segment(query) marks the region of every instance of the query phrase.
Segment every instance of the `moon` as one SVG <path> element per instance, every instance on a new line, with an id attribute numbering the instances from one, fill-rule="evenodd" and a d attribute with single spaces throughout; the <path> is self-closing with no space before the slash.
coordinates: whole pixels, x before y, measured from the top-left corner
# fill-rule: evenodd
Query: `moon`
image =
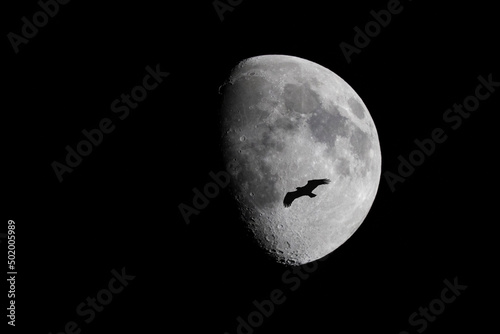
<path id="1" fill-rule="evenodd" d="M 376 196 L 381 174 L 381 154 L 377 131 L 371 116 L 361 98 L 343 79 L 325 67 L 305 59 L 284 55 L 263 55 L 244 60 L 232 69 L 228 79 L 218 90 L 222 98 L 220 116 L 222 153 L 230 179 L 231 194 L 236 199 L 241 217 L 261 248 L 276 261 L 288 265 L 300 265 L 320 259 L 338 248 L 357 230 L 367 215 Z M 282 205 L 286 194 L 306 185 L 308 180 L 329 179 L 331 183 L 320 185 L 313 190 L 315 197 L 303 196 L 296 198 L 288 208 Z"/>

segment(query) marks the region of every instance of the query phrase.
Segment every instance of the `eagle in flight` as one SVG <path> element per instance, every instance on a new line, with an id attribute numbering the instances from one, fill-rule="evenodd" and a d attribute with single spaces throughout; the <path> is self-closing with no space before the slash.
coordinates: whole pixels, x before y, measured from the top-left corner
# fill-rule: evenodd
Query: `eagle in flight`
<path id="1" fill-rule="evenodd" d="M 313 190 L 320 185 L 322 185 L 327 184 L 331 182 L 329 179 L 316 179 L 314 180 L 309 180 L 305 186 L 301 187 L 297 187 L 295 191 L 287 193 L 284 198 L 283 203 L 285 207 L 290 207 L 293 201 L 297 198 L 303 196 L 308 196 L 311 198 L 316 196 L 317 195 L 312 193 Z"/>

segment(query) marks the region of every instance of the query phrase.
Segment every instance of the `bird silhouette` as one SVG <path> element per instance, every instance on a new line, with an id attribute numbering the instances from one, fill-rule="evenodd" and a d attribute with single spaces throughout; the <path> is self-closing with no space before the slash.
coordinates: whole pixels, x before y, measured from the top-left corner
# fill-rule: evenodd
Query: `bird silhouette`
<path id="1" fill-rule="evenodd" d="M 284 198 L 283 203 L 285 207 L 290 207 L 292 203 L 296 198 L 307 195 L 312 198 L 318 195 L 312 193 L 313 190 L 320 185 L 327 184 L 331 182 L 329 179 L 315 179 L 313 180 L 309 180 L 305 186 L 301 187 L 297 187 L 295 191 L 287 193 Z"/>

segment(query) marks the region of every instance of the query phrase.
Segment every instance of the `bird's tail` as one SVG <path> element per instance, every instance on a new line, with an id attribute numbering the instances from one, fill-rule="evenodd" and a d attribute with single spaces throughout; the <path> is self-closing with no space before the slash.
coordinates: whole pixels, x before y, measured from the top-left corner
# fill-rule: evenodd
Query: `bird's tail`
<path id="1" fill-rule="evenodd" d="M 316 194 L 312 193 L 311 193 L 307 195 L 311 198 L 318 196 Z"/>

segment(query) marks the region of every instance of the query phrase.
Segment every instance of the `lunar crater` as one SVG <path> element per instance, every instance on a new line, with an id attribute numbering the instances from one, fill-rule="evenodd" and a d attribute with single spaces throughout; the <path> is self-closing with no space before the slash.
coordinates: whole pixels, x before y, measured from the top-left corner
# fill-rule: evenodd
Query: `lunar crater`
<path id="1" fill-rule="evenodd" d="M 348 101 L 348 103 L 354 115 L 360 119 L 363 119 L 365 116 L 364 109 L 360 103 L 354 98 L 350 98 Z"/>

